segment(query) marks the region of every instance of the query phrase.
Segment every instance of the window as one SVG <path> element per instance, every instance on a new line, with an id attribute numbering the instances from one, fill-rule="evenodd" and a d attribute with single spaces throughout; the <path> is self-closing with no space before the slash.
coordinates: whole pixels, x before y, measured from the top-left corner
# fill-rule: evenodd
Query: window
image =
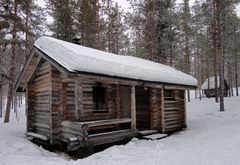
<path id="1" fill-rule="evenodd" d="M 101 111 L 105 111 L 109 110 L 107 108 L 107 96 L 106 91 L 108 90 L 104 87 L 98 86 L 97 87 L 93 87 L 93 99 L 94 107 L 94 111 L 101 112 Z"/>
<path id="2" fill-rule="evenodd" d="M 164 90 L 164 99 L 167 100 L 174 100 L 175 98 L 174 91 L 172 90 Z"/>

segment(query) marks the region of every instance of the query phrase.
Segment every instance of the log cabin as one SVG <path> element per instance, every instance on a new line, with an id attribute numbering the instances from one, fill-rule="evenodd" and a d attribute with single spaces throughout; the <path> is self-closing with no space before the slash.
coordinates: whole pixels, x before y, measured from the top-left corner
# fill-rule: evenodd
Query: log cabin
<path id="1" fill-rule="evenodd" d="M 210 77 L 206 79 L 201 88 L 206 96 L 207 97 L 214 97 L 216 96 L 215 85 L 215 77 Z M 228 95 L 229 86 L 226 80 L 224 78 L 224 97 L 227 97 Z M 218 91 L 220 90 L 219 77 L 217 79 Z M 219 98 L 219 91 L 217 95 L 218 95 Z"/>
<path id="2" fill-rule="evenodd" d="M 26 91 L 26 114 L 27 118 L 26 135 L 35 139 L 46 142 L 50 145 L 66 145 L 68 151 L 71 151 L 92 146 L 96 146 L 108 143 L 129 139 L 136 136 L 139 131 L 150 130 L 154 130 L 158 132 L 169 133 L 181 130 L 187 126 L 186 117 L 186 111 L 185 90 L 195 88 L 197 84 L 197 80 L 191 76 L 168 66 L 135 57 L 118 55 L 90 48 L 48 37 L 40 37 L 34 44 L 33 48 L 29 57 L 15 85 L 16 91 Z"/>

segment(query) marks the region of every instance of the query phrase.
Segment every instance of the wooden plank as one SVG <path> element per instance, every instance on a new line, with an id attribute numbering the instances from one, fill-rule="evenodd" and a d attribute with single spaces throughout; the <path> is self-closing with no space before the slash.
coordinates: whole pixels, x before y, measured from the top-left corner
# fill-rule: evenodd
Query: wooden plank
<path id="1" fill-rule="evenodd" d="M 49 120 L 50 118 L 49 122 L 50 136 L 50 144 L 53 144 L 53 122 L 52 115 L 53 111 L 52 100 L 52 80 L 50 82 L 50 88 L 49 86 L 50 94 L 49 105 L 50 113 L 50 117 Z M 50 74 L 51 80 L 52 78 L 52 66 L 50 66 Z"/>
<path id="2" fill-rule="evenodd" d="M 34 126 L 48 129 L 52 129 L 51 128 L 49 125 L 49 123 L 45 124 L 41 122 L 42 123 L 34 122 L 33 125 Z"/>
<path id="3" fill-rule="evenodd" d="M 166 134 L 156 133 L 158 134 L 146 135 L 148 136 L 143 136 L 143 139 L 153 140 L 157 140 L 167 137 L 167 134 Z"/>
<path id="4" fill-rule="evenodd" d="M 135 90 L 135 86 L 132 86 L 131 89 L 131 118 L 132 120 L 131 125 L 131 129 L 135 131 L 136 129 L 136 105 Z"/>
<path id="5" fill-rule="evenodd" d="M 36 138 L 44 141 L 48 141 L 49 139 L 47 136 L 39 134 L 32 132 L 28 132 L 24 134 L 26 134 L 26 136 Z"/>
<path id="6" fill-rule="evenodd" d="M 120 118 L 120 112 L 121 114 L 120 109 L 120 89 L 118 83 L 116 86 L 116 101 L 115 99 L 116 105 L 116 118 Z"/>
<path id="7" fill-rule="evenodd" d="M 145 85 L 144 86 L 153 88 L 158 89 L 160 89 L 164 86 L 157 83 L 151 83 L 147 82 L 143 84 Z"/>
<path id="8" fill-rule="evenodd" d="M 34 58 L 37 58 L 39 56 L 37 55 L 36 55 L 34 51 L 32 50 L 30 53 L 30 55 L 25 64 L 24 67 L 21 72 L 16 82 L 16 84 L 14 88 L 15 90 L 16 91 L 19 86 L 27 84 L 26 83 L 26 79 L 24 83 L 24 80 L 22 80 L 25 76 L 26 78 L 25 73 L 27 72 L 28 68 L 32 61 L 34 56 L 37 56 L 37 57 Z"/>
<path id="9" fill-rule="evenodd" d="M 142 131 L 138 131 L 138 135 L 139 134 L 143 136 L 154 134 L 158 132 L 158 130 L 144 130 Z"/>
<path id="10" fill-rule="evenodd" d="M 142 82 L 137 81 L 133 80 L 126 80 L 119 78 L 115 78 L 107 77 L 104 75 L 98 75 L 82 74 L 78 74 L 78 76 L 87 81 L 99 82 L 106 83 L 114 84 L 125 85 L 142 85 Z M 74 74 L 73 76 L 75 76 Z"/>
<path id="11" fill-rule="evenodd" d="M 122 130 L 109 132 L 105 133 L 89 135 L 89 144 L 94 146 L 104 144 L 115 142 L 123 140 L 129 139 L 136 136 L 136 132 L 132 130 L 126 129 L 128 130 Z"/>
<path id="12" fill-rule="evenodd" d="M 82 114 L 83 116 L 83 96 L 82 83 L 80 78 L 76 78 L 78 79 L 75 79 L 75 118 L 78 122 L 79 121 L 83 118 Z"/>
<path id="13" fill-rule="evenodd" d="M 150 122 L 149 120 L 150 125 L 150 129 L 155 129 L 154 124 L 154 113 L 155 105 L 154 92 L 155 88 L 154 90 L 151 86 L 149 89 L 149 107 L 150 105 L 149 110 L 149 118 Z"/>
<path id="14" fill-rule="evenodd" d="M 187 119 L 186 106 L 186 98 L 185 100 L 186 96 L 186 92 L 184 89 L 184 94 L 183 95 L 184 99 L 183 103 L 184 101 L 183 106 L 184 104 L 184 110 L 183 108 L 184 114 L 184 127 L 187 128 Z"/>
<path id="15" fill-rule="evenodd" d="M 165 89 L 161 88 L 161 104 L 160 102 L 161 106 L 161 124 L 163 134 L 165 131 L 165 114 L 164 103 L 165 103 L 164 100 L 165 102 L 164 97 L 164 90 Z"/>
<path id="16" fill-rule="evenodd" d="M 86 122 L 82 122 L 80 123 L 88 125 L 89 128 L 93 127 L 102 126 L 115 124 L 128 123 L 132 122 L 132 119 L 128 118 L 120 118 L 116 119 L 104 120 L 92 121 Z"/>
<path id="17" fill-rule="evenodd" d="M 197 88 L 193 86 L 189 86 L 175 85 L 165 85 L 164 88 L 167 89 L 171 89 L 182 90 L 186 90 L 189 89 L 187 90 L 195 89 Z"/>
<path id="18" fill-rule="evenodd" d="M 36 63 L 33 69 L 32 69 L 30 74 L 28 74 L 28 78 L 27 78 L 25 86 L 23 88 L 24 90 L 27 86 L 27 84 L 36 72 L 40 66 L 41 65 L 39 65 L 42 58 L 39 56 L 38 56 L 36 60 Z"/>
<path id="19" fill-rule="evenodd" d="M 66 133 L 78 136 L 86 136 L 88 135 L 84 133 L 82 129 L 77 130 L 69 128 L 70 127 L 62 127 L 61 130 L 62 134 L 63 132 Z"/>
<path id="20" fill-rule="evenodd" d="M 84 128 L 84 123 L 83 122 L 79 122 L 67 121 L 62 121 L 61 124 L 61 126 L 71 128 L 78 130 L 82 130 L 83 126 Z"/>

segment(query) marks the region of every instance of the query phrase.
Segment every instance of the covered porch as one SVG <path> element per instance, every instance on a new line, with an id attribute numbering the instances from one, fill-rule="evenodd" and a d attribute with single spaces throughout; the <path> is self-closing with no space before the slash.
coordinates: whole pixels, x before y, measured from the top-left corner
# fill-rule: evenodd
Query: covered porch
<path id="1" fill-rule="evenodd" d="M 81 147 L 94 146 L 126 140 L 138 136 L 142 132 L 163 133 L 178 130 L 186 126 L 185 113 L 185 102 L 184 100 L 185 90 L 174 90 L 174 98 L 170 98 L 169 95 L 164 94 L 165 89 L 162 86 L 158 86 L 158 88 L 138 86 L 123 86 L 119 85 L 117 89 L 116 100 L 117 105 L 116 106 L 116 117 L 111 119 L 82 121 L 73 121 L 65 120 L 61 122 L 61 127 L 60 140 L 68 144 L 68 150 L 73 150 L 77 147 Z"/>

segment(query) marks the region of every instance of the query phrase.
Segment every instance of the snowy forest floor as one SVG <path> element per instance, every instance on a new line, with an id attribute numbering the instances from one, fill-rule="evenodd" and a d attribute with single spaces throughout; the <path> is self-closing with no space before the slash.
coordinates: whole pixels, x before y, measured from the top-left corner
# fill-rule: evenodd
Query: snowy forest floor
<path id="1" fill-rule="evenodd" d="M 219 105 L 214 102 L 214 99 L 209 99 L 205 98 L 201 101 L 194 99 L 188 104 L 187 112 L 188 120 L 188 128 L 184 131 L 172 135 L 164 139 L 152 141 L 148 140 L 139 140 L 135 138 L 126 145 L 120 145 L 111 147 L 101 152 L 95 154 L 87 158 L 75 161 L 69 159 L 66 155 L 62 154 L 52 153 L 41 148 L 28 141 L 25 136 L 25 118 L 23 113 L 19 113 L 19 122 L 13 116 L 10 124 L 2 124 L 2 119 L 0 119 L 0 165 L 71 165 L 96 164 L 101 165 L 124 164 L 136 164 L 143 165 L 147 164 L 166 165 L 235 165 L 240 163 L 240 97 L 225 98 L 225 112 L 219 112 Z"/>

